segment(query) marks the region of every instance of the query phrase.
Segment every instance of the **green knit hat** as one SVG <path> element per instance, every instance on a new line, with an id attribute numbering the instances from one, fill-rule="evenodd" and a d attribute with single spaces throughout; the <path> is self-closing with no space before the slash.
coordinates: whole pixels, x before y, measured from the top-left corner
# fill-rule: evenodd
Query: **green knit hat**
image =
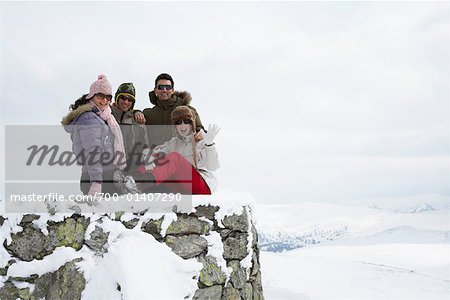
<path id="1" fill-rule="evenodd" d="M 133 84 L 134 83 L 122 83 L 118 88 L 115 94 L 115 102 L 117 102 L 119 96 L 123 95 L 132 97 L 135 101 L 135 88 Z"/>

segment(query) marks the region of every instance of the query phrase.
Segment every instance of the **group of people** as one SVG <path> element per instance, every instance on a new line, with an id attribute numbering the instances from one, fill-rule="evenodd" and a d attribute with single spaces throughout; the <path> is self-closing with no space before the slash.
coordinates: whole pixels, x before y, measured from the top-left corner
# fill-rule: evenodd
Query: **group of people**
<path id="1" fill-rule="evenodd" d="M 136 93 L 133 83 L 121 83 L 113 97 L 112 87 L 105 75 L 99 75 L 96 81 L 91 84 L 89 91 L 70 105 L 70 112 L 62 119 L 62 124 L 72 138 L 72 149 L 82 169 L 80 188 L 84 194 L 95 196 L 104 193 L 115 194 L 149 192 L 164 192 L 188 194 L 211 194 L 217 186 L 217 181 L 213 172 L 219 168 L 219 162 L 214 140 L 220 129 L 215 125 L 210 125 L 206 131 L 196 110 L 190 105 L 191 97 L 189 93 L 175 91 L 173 78 L 168 74 L 164 73 L 156 77 L 154 89 L 148 93 L 152 107 L 140 111 L 135 109 Z"/>

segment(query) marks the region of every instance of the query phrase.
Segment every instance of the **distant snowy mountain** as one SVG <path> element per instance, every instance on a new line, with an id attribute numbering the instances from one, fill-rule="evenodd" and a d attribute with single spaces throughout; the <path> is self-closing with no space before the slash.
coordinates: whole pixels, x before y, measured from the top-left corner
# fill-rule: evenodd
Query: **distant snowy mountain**
<path id="1" fill-rule="evenodd" d="M 319 203 L 303 203 L 292 205 L 259 205 L 255 207 L 261 250 L 261 264 L 263 272 L 263 287 L 267 299 L 288 300 L 342 300 L 397 300 L 401 299 L 416 300 L 442 300 L 450 299 L 450 256 L 450 212 L 447 208 L 447 199 L 436 199 L 429 201 L 417 198 L 414 203 L 403 200 L 397 202 L 384 199 L 356 206 Z"/>
<path id="2" fill-rule="evenodd" d="M 450 210 L 450 197 L 442 195 L 436 194 L 422 194 L 417 196 L 405 197 L 394 197 L 396 198 L 386 197 L 370 198 L 364 199 L 359 206 L 368 204 L 368 207 L 402 213 L 414 213 L 427 211 L 442 210 Z"/>
<path id="3" fill-rule="evenodd" d="M 256 214 L 258 218 L 259 240 L 262 251 L 281 252 L 303 247 L 314 246 L 326 242 L 337 241 L 349 243 L 364 239 L 368 241 L 376 242 L 387 241 L 392 242 L 407 241 L 416 243 L 431 242 L 448 242 L 450 234 L 450 210 L 447 211 L 445 201 L 439 204 L 435 201 L 433 205 L 426 203 L 411 205 L 398 206 L 391 205 L 387 210 L 380 207 L 365 207 L 319 203 L 302 203 L 294 205 L 258 205 Z"/>
<path id="4" fill-rule="evenodd" d="M 300 232 L 281 231 L 273 232 L 262 232 L 258 234 L 259 239 L 260 249 L 263 251 L 280 252 L 284 251 L 317 244 L 326 241 L 330 241 L 349 236 L 348 227 L 344 225 L 343 227 L 329 228 L 317 228 L 310 231 Z"/>
<path id="5" fill-rule="evenodd" d="M 410 213 L 414 213 L 427 211 L 431 211 L 436 210 L 433 206 L 427 203 L 423 203 L 419 205 L 411 210 Z"/>

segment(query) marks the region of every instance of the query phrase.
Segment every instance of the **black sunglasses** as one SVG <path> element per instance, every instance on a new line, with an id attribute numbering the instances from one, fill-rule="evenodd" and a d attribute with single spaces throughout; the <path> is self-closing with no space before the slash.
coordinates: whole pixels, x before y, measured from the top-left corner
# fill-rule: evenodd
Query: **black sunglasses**
<path id="1" fill-rule="evenodd" d="M 113 100 L 112 99 L 112 96 L 110 95 L 106 95 L 101 93 L 97 93 L 99 94 L 94 95 L 103 100 L 104 99 L 108 100 L 109 101 Z"/>
<path id="2" fill-rule="evenodd" d="M 188 119 L 182 119 L 184 120 L 179 120 L 175 122 L 175 125 L 181 125 L 182 123 L 192 125 L 192 120 Z"/>
<path id="3" fill-rule="evenodd" d="M 120 100 L 121 99 L 125 101 L 134 102 L 134 99 L 131 97 L 124 96 L 120 96 Z"/>
<path id="4" fill-rule="evenodd" d="M 160 90 L 171 90 L 172 88 L 172 86 L 170 85 L 157 85 L 157 89 Z"/>

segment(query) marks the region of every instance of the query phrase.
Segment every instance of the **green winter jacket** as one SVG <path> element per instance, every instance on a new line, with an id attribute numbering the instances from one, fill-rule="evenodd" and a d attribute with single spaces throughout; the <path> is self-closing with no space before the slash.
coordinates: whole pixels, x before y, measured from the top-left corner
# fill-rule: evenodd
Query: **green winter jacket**
<path id="1" fill-rule="evenodd" d="M 197 133 L 200 129 L 204 129 L 197 111 L 193 107 L 189 105 L 192 99 L 190 94 L 187 92 L 181 92 L 175 91 L 170 100 L 162 101 L 156 97 L 155 93 L 152 90 L 149 94 L 150 102 L 155 105 L 151 108 L 147 108 L 142 111 L 146 119 L 146 125 L 153 125 L 152 127 L 147 127 L 147 131 L 150 144 L 156 146 L 168 141 L 172 138 L 172 131 L 171 126 L 163 126 L 159 127 L 155 125 L 171 125 L 171 113 L 175 107 L 186 105 L 191 109 L 195 117 L 196 129 Z"/>

